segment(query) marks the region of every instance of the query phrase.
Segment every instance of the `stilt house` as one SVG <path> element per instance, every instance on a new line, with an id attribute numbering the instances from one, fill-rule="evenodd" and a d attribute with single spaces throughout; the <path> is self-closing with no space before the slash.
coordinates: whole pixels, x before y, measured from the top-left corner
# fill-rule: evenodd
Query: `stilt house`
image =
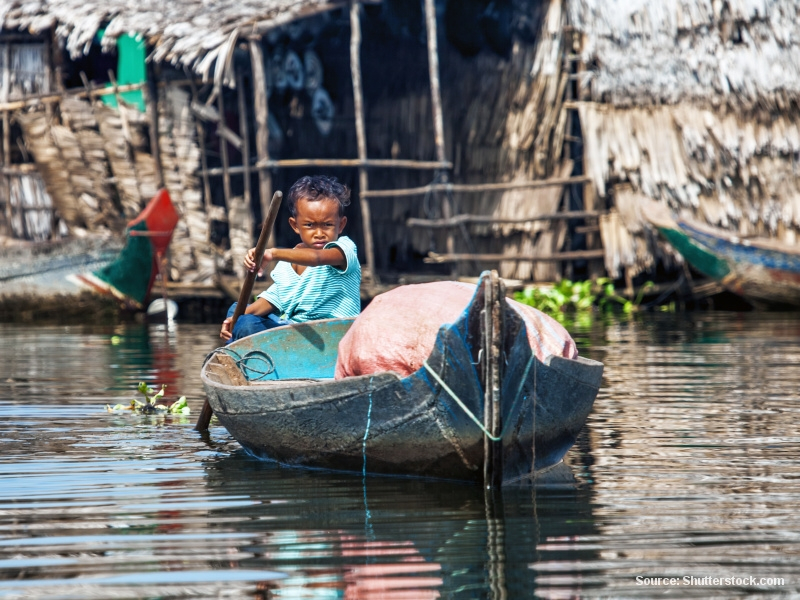
<path id="1" fill-rule="evenodd" d="M 0 237 L 41 241 L 81 233 L 118 232 L 161 185 L 169 190 L 183 217 L 171 245 L 171 279 L 186 282 L 213 282 L 219 273 L 240 270 L 241 255 L 251 246 L 273 188 L 286 190 L 299 175 L 318 172 L 336 175 L 354 189 L 348 232 L 359 244 L 368 283 L 398 281 L 408 272 L 441 277 L 473 276 L 485 268 L 499 268 L 504 277 L 537 281 L 608 274 L 630 280 L 671 255 L 646 229 L 638 212 L 642 196 L 690 210 L 711 223 L 791 241 L 800 218 L 793 176 L 800 139 L 794 120 L 798 82 L 798 9 L 790 0 L 606 3 L 599 0 L 388 0 L 362 3 L 327 0 L 237 0 L 150 2 L 49 0 L 11 0 L 0 7 L 0 126 L 1 132 Z M 276 230 L 278 244 L 292 243 L 283 215 Z"/>

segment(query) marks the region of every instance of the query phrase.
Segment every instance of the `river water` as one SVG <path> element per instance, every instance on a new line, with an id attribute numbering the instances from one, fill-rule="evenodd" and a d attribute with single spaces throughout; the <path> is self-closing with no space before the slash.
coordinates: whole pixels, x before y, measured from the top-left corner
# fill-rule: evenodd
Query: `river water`
<path id="1" fill-rule="evenodd" d="M 217 345 L 216 325 L 178 324 L 168 331 L 162 325 L 70 326 L 0 325 L 0 598 L 90 599 L 95 598 L 317 598 L 410 599 L 445 598 L 800 597 L 800 314 L 659 313 L 594 325 L 575 333 L 582 354 L 606 363 L 604 383 L 588 423 L 565 465 L 538 485 L 490 494 L 475 486 L 420 480 L 353 476 L 283 468 L 248 457 L 222 427 L 214 423 L 206 437 L 192 429 L 204 397 L 198 375 L 204 356 Z M 185 394 L 194 413 L 188 417 L 109 414 L 103 406 L 131 400 L 140 381 L 167 386 L 168 401 Z"/>

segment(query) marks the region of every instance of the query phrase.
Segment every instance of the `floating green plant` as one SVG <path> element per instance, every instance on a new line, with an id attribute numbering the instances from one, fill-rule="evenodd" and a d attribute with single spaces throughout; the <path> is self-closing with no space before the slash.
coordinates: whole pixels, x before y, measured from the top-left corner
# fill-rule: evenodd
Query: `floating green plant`
<path id="1" fill-rule="evenodd" d="M 162 385 L 161 389 L 157 392 L 151 388 L 144 382 L 140 382 L 136 390 L 144 396 L 144 402 L 135 398 L 131 400 L 129 404 L 117 404 L 113 407 L 107 404 L 106 408 L 108 412 L 114 412 L 128 410 L 143 414 L 179 414 L 186 415 L 190 414 L 190 409 L 187 404 L 186 397 L 182 396 L 176 401 L 169 405 L 158 404 L 157 401 L 164 396 L 166 385 Z"/>
<path id="2" fill-rule="evenodd" d="M 596 310 L 609 311 L 616 307 L 620 307 L 623 313 L 628 314 L 637 311 L 645 292 L 653 286 L 653 282 L 648 282 L 641 288 L 634 300 L 628 300 L 618 295 L 611 280 L 607 278 L 600 278 L 595 281 L 587 281 L 575 282 L 564 279 L 552 286 L 531 286 L 514 293 L 514 299 L 524 304 L 532 306 L 561 321 L 568 315 L 582 321 L 589 319 Z"/>

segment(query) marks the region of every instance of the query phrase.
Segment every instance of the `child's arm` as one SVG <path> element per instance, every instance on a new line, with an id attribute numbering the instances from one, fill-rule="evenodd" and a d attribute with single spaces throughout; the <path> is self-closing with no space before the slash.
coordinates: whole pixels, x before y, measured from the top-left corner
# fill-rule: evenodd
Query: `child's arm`
<path id="1" fill-rule="evenodd" d="M 264 316 L 277 311 L 275 307 L 268 301 L 262 298 L 257 298 L 253 303 L 248 305 L 243 314 L 251 314 L 259 316 Z M 232 337 L 232 333 L 230 329 L 230 324 L 232 320 L 232 317 L 228 317 L 223 321 L 220 333 L 220 338 L 227 340 Z"/>
<path id="2" fill-rule="evenodd" d="M 347 260 L 342 250 L 337 247 L 322 249 L 309 248 L 301 244 L 292 249 L 280 248 L 272 248 L 266 250 L 260 264 L 259 269 L 271 261 L 283 261 L 298 265 L 310 267 L 328 265 L 344 269 L 347 265 Z M 256 266 L 255 259 L 255 248 L 251 248 L 244 259 L 244 264 L 248 270 L 254 270 Z"/>

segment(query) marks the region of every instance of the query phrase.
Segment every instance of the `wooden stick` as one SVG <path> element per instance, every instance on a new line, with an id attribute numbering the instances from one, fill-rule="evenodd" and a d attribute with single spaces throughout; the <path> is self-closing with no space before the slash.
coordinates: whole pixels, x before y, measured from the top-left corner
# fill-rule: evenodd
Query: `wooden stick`
<path id="1" fill-rule="evenodd" d="M 438 48 L 438 35 L 435 2 L 434 0 L 424 0 L 429 70 L 429 79 L 431 98 L 431 105 L 434 129 L 434 137 L 437 159 L 440 163 L 445 161 L 445 148 L 444 125 L 440 82 Z M 446 191 L 442 203 L 442 215 L 446 220 L 454 216 L 453 202 L 450 193 Z M 448 254 L 453 254 L 455 250 L 455 237 L 453 231 L 448 230 L 446 236 L 446 249 Z M 440 182 L 447 182 L 447 173 L 439 172 Z M 457 267 L 454 263 L 451 275 L 457 275 Z"/>
<path id="2" fill-rule="evenodd" d="M 382 159 L 368 159 L 364 160 L 354 159 L 286 159 L 284 160 L 260 160 L 252 167 L 262 173 L 269 175 L 269 170 L 280 168 L 334 167 L 394 168 L 428 170 L 438 170 L 451 168 L 452 164 L 448 162 L 402 160 Z M 219 176 L 223 174 L 221 168 L 206 169 L 207 176 Z M 243 171 L 243 167 L 230 167 L 229 174 L 239 174 Z"/>
<path id="3" fill-rule="evenodd" d="M 231 202 L 232 198 L 232 194 L 230 182 L 229 163 L 228 150 L 227 146 L 228 142 L 221 129 L 224 129 L 225 111 L 223 97 L 224 95 L 221 90 L 217 97 L 218 109 L 220 116 L 220 121 L 218 124 L 217 132 L 223 173 L 223 192 L 226 209 L 229 216 L 232 208 Z"/>
<path id="4" fill-rule="evenodd" d="M 599 211 L 566 211 L 557 213 L 517 219 L 468 214 L 458 215 L 450 219 L 427 219 L 411 218 L 406 221 L 406 227 L 439 228 L 454 227 L 469 223 L 490 224 L 524 224 L 539 221 L 550 221 L 597 217 L 606 213 Z"/>
<path id="5" fill-rule="evenodd" d="M 148 123 L 150 131 L 150 139 L 151 153 L 155 164 L 156 176 L 156 185 L 159 189 L 165 187 L 164 173 L 160 150 L 159 121 L 158 109 L 159 101 L 158 89 L 155 84 L 157 77 L 151 64 L 147 75 L 150 84 L 143 91 L 145 95 L 145 108 L 148 119 Z"/>
<path id="6" fill-rule="evenodd" d="M 248 211 L 251 210 L 251 191 L 250 168 L 249 133 L 246 104 L 244 94 L 244 77 L 237 71 L 236 78 L 240 133 L 239 133 L 242 144 L 241 151 L 243 171 L 243 192 L 244 202 Z"/>
<path id="7" fill-rule="evenodd" d="M 484 280 L 483 339 L 481 346 L 484 358 L 483 370 L 484 374 L 484 426 L 494 438 L 498 438 L 502 430 L 501 397 L 502 366 L 501 359 L 503 336 L 503 299 L 505 295 L 505 288 L 496 271 L 492 271 L 489 277 Z M 502 441 L 497 442 L 484 435 L 484 487 L 500 488 L 503 475 L 502 454 Z"/>
<path id="8" fill-rule="evenodd" d="M 0 101 L 7 104 L 10 91 L 10 45 L 4 44 L 2 59 L 3 76 L 0 82 Z M 2 114 L 3 124 L 2 153 L 4 166 L 10 165 L 11 160 L 10 153 L 10 116 L 7 111 Z"/>
<path id="9" fill-rule="evenodd" d="M 28 107 L 61 102 L 65 96 L 70 95 L 81 97 L 96 97 L 110 95 L 117 93 L 112 86 L 108 88 L 96 88 L 89 91 L 85 90 L 66 90 L 62 93 L 55 94 L 51 93 L 45 93 L 27 96 L 23 99 L 12 101 L 4 101 L 0 102 L 0 112 L 17 110 Z M 120 93 L 142 89 L 148 84 L 146 83 L 128 84 L 117 86 Z"/>
<path id="10" fill-rule="evenodd" d="M 422 187 L 390 190 L 373 190 L 368 193 L 370 198 L 387 197 L 399 197 L 428 194 L 433 191 L 443 191 L 473 193 L 491 191 L 500 191 L 516 189 L 531 189 L 560 186 L 576 183 L 584 183 L 591 180 L 588 176 L 582 175 L 573 177 L 548 179 L 517 182 L 478 184 L 430 184 Z"/>
<path id="11" fill-rule="evenodd" d="M 361 38 L 360 12 L 361 6 L 359 2 L 354 2 L 350 9 L 351 36 L 350 53 L 351 74 L 353 87 L 355 122 L 359 160 L 363 161 L 367 160 L 367 153 L 360 60 Z M 366 259 L 372 283 L 378 283 L 378 278 L 375 266 L 370 207 L 369 202 L 366 195 L 368 191 L 368 175 L 365 167 L 359 165 L 359 199 L 361 211 Z"/>
<path id="12" fill-rule="evenodd" d="M 264 73 L 264 62 L 262 49 L 259 40 L 251 40 L 249 44 L 254 100 L 254 108 L 256 124 L 256 152 L 259 163 L 269 162 L 268 95 L 267 83 Z M 259 180 L 259 193 L 262 215 L 266 215 L 268 211 L 267 199 L 271 196 L 272 180 L 269 170 L 258 168 Z"/>
<path id="13" fill-rule="evenodd" d="M 270 234 L 276 221 L 283 195 L 281 191 L 276 191 L 273 196 L 255 249 L 256 267 L 253 271 L 248 271 L 240 292 L 237 305 L 230 324 L 230 330 L 232 333 L 237 320 L 244 312 L 248 303 L 259 268 L 261 258 L 264 254 Z M 207 431 L 213 412 L 207 398 L 196 423 L 195 430 L 200 431 Z"/>
<path id="14" fill-rule="evenodd" d="M 208 209 L 211 203 L 211 193 L 207 162 L 207 155 L 205 143 L 205 131 L 200 119 L 194 118 L 201 158 L 201 163 L 204 195 L 203 200 L 204 209 L 208 214 Z M 192 98 L 192 103 L 199 102 L 199 96 L 196 84 L 193 79 L 189 79 Z"/>
<path id="15" fill-rule="evenodd" d="M 445 144 L 442 103 L 440 86 L 437 31 L 436 12 L 434 0 L 425 0 L 425 10 L 430 84 L 435 143 L 438 162 L 445 162 Z"/>
<path id="16" fill-rule="evenodd" d="M 421 161 L 405 159 L 289 159 L 269 161 L 260 161 L 254 166 L 259 169 L 274 168 L 300 168 L 312 166 L 331 167 L 338 167 L 401 168 L 427 170 L 435 170 L 450 169 L 454 166 L 448 161 Z"/>
<path id="17" fill-rule="evenodd" d="M 5 172 L 10 166 L 10 113 L 6 111 L 2 113 L 2 142 L 0 142 L 0 164 Z M 0 59 L 2 66 L 3 77 L 0 81 L 0 101 L 7 103 L 10 83 L 10 46 L 6 43 L 3 47 L 3 53 Z M 2 193 L 5 197 L 3 233 L 7 233 L 12 230 L 12 217 L 13 209 L 11 203 L 11 186 L 10 177 L 5 176 L 1 183 L 4 189 Z M 21 223 L 25 223 L 24 217 Z"/>
<path id="18" fill-rule="evenodd" d="M 555 261 L 566 261 L 586 259 L 596 259 L 605 257 L 605 252 L 601 249 L 595 250 L 571 251 L 548 255 L 537 256 L 521 255 L 487 254 L 443 254 L 429 253 L 428 257 L 422 260 L 426 263 L 441 263 L 459 261 L 469 261 L 473 260 L 478 261 L 494 262 L 505 261 L 527 261 L 532 262 Z"/>
<path id="19" fill-rule="evenodd" d="M 275 223 L 283 196 L 281 191 L 276 191 L 270 203 L 264 225 L 261 232 L 256 247 L 255 252 L 257 267 L 252 271 L 248 271 L 241 291 L 239 296 L 239 300 L 231 322 L 230 329 L 232 332 L 238 318 L 243 314 L 247 306 L 260 265 L 260 257 L 263 257 L 271 233 Z"/>

